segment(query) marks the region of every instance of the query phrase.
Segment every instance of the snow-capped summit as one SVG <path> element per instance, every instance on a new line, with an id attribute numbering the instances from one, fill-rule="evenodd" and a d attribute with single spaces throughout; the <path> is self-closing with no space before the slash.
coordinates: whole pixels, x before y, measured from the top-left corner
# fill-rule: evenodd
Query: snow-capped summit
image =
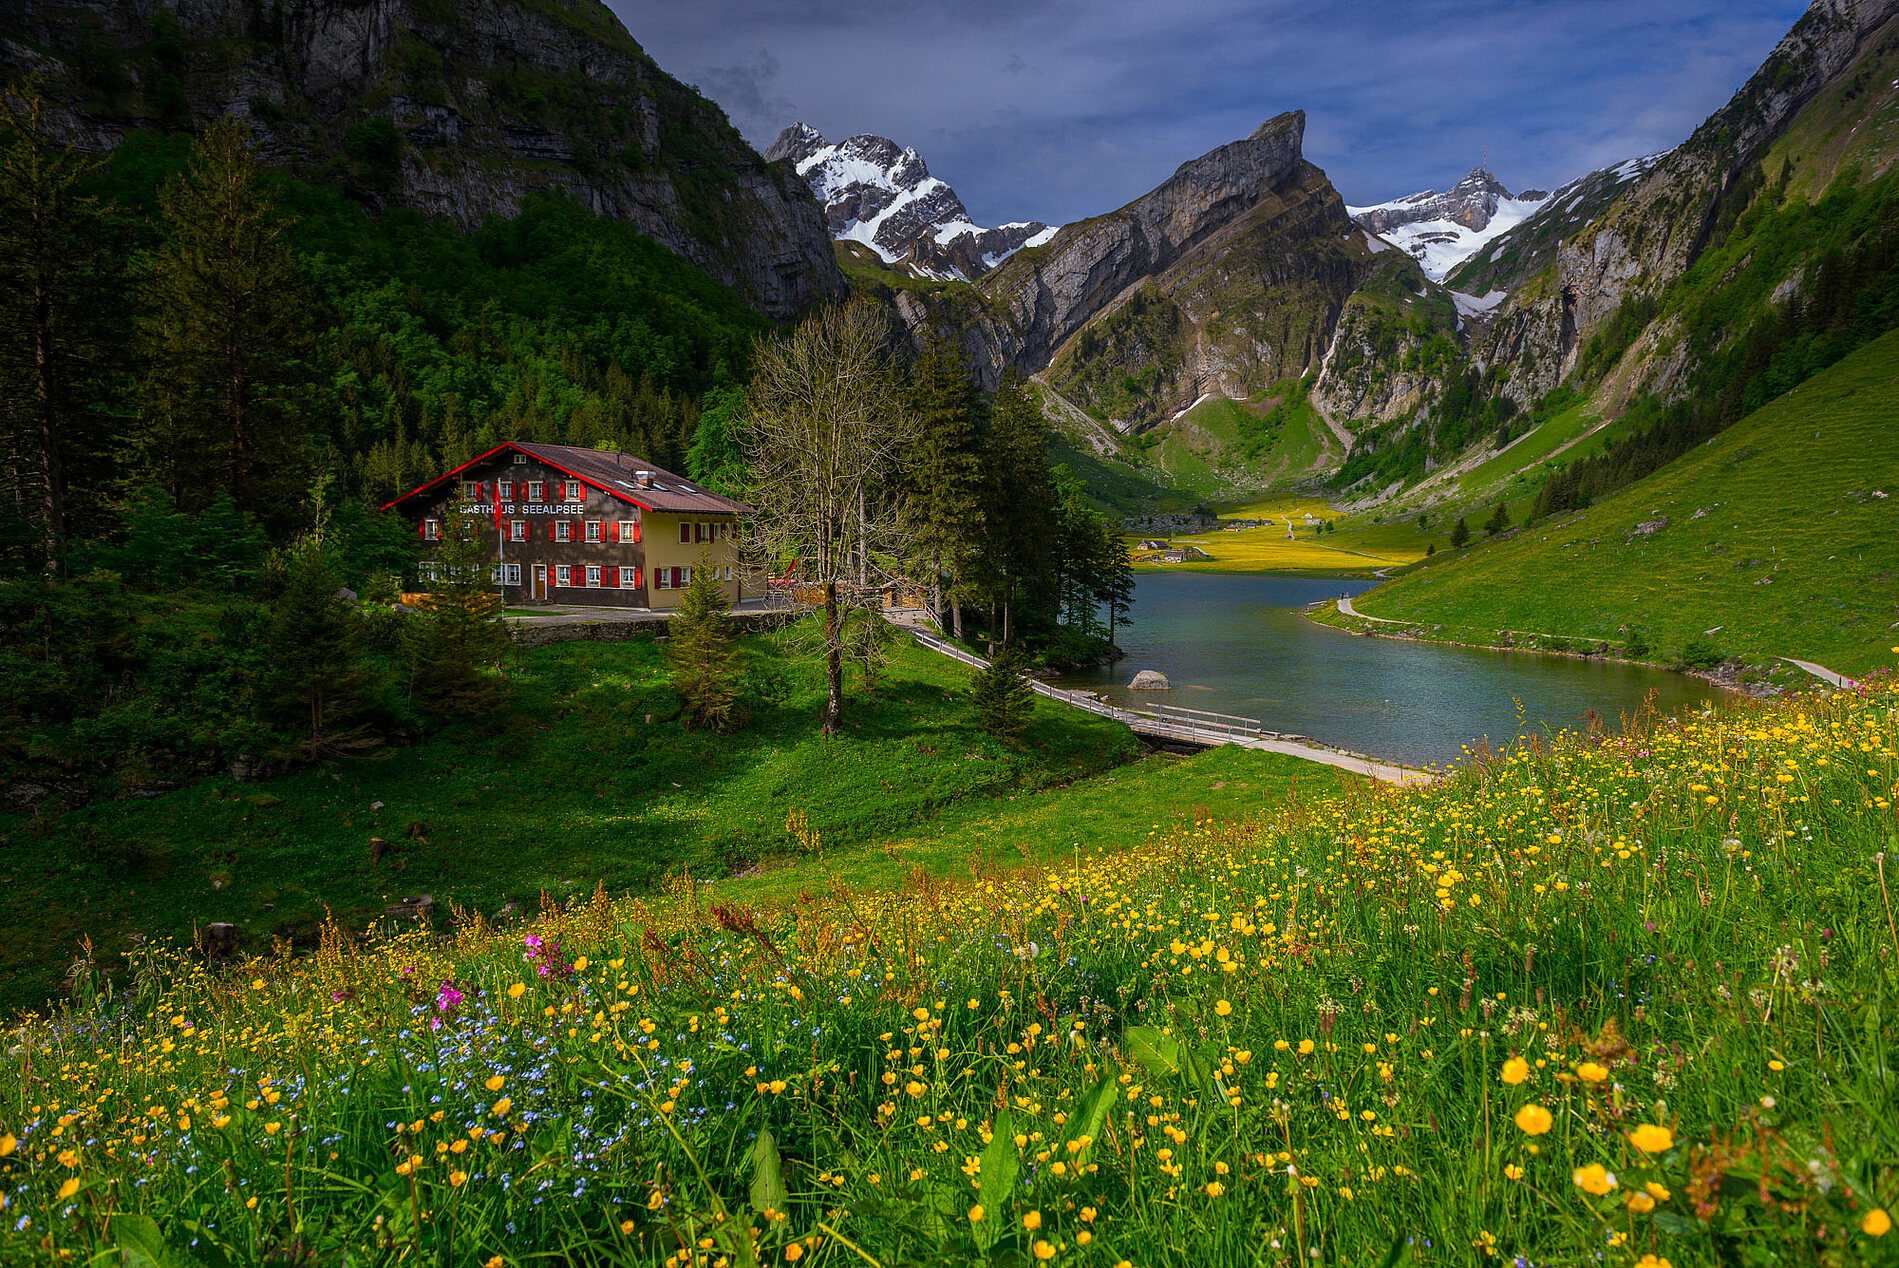
<path id="1" fill-rule="evenodd" d="M 988 229 L 975 225 L 951 186 L 931 175 L 918 152 L 879 135 L 864 134 L 833 144 L 805 123 L 785 128 L 764 155 L 767 161 L 790 160 L 823 204 L 832 237 L 868 245 L 887 264 L 905 266 L 919 275 L 942 280 L 974 280 L 1024 246 L 1038 245 L 1053 237 L 1055 230 L 1039 222 L 1016 222 Z"/>
<path id="2" fill-rule="evenodd" d="M 1535 214 L 1551 198 L 1547 192 L 1531 189 L 1514 196 L 1490 172 L 1479 166 L 1446 192 L 1429 190 L 1372 206 L 1346 208 L 1354 220 L 1368 232 L 1380 235 L 1415 257 L 1431 280 L 1442 281 L 1455 267 L 1482 249 L 1484 245 Z"/>

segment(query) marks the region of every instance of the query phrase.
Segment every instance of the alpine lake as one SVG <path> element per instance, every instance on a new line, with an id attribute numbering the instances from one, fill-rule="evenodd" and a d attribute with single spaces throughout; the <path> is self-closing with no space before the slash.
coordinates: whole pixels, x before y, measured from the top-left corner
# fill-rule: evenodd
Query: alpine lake
<path id="1" fill-rule="evenodd" d="M 1067 673 L 1052 681 L 1055 686 L 1092 690 L 1119 706 L 1141 709 L 1164 705 L 1257 719 L 1266 730 L 1303 735 L 1335 747 L 1410 766 L 1448 766 L 1479 746 L 1508 747 L 1524 734 L 1586 729 L 1593 717 L 1612 730 L 1647 708 L 1666 714 L 1721 698 L 1721 689 L 1694 677 L 1640 664 L 1362 636 L 1314 623 L 1302 615 L 1309 604 L 1372 589 L 1375 581 L 1276 575 L 1203 574 L 1183 571 L 1138 574 L 1131 624 L 1116 633 L 1126 657 L 1110 667 Z M 1141 670 L 1158 670 L 1172 683 L 1169 691 L 1129 691 L 1126 684 Z"/>

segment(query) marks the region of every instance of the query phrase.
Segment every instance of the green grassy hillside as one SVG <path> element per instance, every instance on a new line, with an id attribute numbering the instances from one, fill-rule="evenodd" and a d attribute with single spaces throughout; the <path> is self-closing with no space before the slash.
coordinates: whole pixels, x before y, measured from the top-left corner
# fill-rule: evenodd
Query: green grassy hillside
<path id="1" fill-rule="evenodd" d="M 757 715 L 749 727 L 729 737 L 682 729 L 660 646 L 645 640 L 621 644 L 571 643 L 522 655 L 512 705 L 481 728 L 455 728 L 382 761 L 342 763 L 263 782 L 205 781 L 156 797 L 103 801 L 75 810 L 0 814 L 0 1008 L 43 1001 L 84 938 L 115 952 L 133 935 L 189 938 L 195 925 L 230 920 L 250 950 L 311 933 L 327 912 L 357 929 L 402 896 L 429 892 L 444 913 L 452 901 L 487 913 L 514 899 L 532 908 L 539 897 L 641 889 L 681 866 L 704 878 L 795 861 L 820 841 L 831 857 L 916 833 L 956 806 L 964 826 L 985 807 L 1009 810 L 1012 798 L 1115 768 L 1137 751 L 1125 726 L 1042 703 L 1020 747 L 994 741 L 975 725 L 964 667 L 906 646 L 882 690 L 849 706 L 845 734 L 825 742 L 816 729 L 823 684 L 804 663 L 765 658 L 766 643 L 750 642 L 747 694 Z M 372 837 L 399 846 L 379 863 L 369 853 Z M 810 837 L 787 829 L 790 812 L 804 813 Z"/>
<path id="2" fill-rule="evenodd" d="M 1710 628 L 1721 648 L 1753 657 L 1798 656 L 1853 675 L 1886 663 L 1899 611 L 1899 442 L 1899 331 L 1879 339 L 1645 480 L 1581 512 L 1533 526 L 1457 557 L 1441 557 L 1356 602 L 1360 611 L 1376 616 L 1617 640 L 1625 627 L 1639 628 L 1657 650 L 1671 650 Z M 1667 527 L 1639 535 L 1635 529 L 1666 517 Z"/>

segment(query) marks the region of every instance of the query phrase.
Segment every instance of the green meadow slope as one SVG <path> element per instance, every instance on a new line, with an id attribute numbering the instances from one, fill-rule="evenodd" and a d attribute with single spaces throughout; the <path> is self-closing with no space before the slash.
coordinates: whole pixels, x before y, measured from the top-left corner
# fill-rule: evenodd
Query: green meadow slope
<path id="1" fill-rule="evenodd" d="M 1899 333 L 1891 332 L 1649 477 L 1585 509 L 1452 556 L 1442 556 L 1355 602 L 1371 616 L 1617 640 L 1625 628 L 1640 629 L 1658 653 L 1672 652 L 1709 629 L 1722 649 L 1756 659 L 1794 655 L 1855 675 L 1889 663 L 1899 611 Z M 1637 532 L 1666 518 L 1666 527 Z"/>

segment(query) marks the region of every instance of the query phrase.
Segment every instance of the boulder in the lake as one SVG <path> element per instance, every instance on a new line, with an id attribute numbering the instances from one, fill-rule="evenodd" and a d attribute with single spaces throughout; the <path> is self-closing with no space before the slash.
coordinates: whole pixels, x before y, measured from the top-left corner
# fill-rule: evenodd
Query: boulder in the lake
<path id="1" fill-rule="evenodd" d="M 1134 691 L 1160 691 L 1171 690 L 1171 684 L 1164 674 L 1153 670 L 1143 670 L 1136 673 L 1128 685 L 1128 689 Z"/>

